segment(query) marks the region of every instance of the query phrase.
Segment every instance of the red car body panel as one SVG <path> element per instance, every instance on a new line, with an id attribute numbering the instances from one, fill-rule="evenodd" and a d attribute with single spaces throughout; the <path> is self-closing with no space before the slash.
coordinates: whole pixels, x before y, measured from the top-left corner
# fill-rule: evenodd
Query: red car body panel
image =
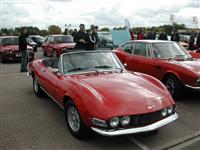
<path id="1" fill-rule="evenodd" d="M 192 55 L 193 59 L 194 58 L 200 59 L 200 52 L 196 51 L 189 51 L 190 55 Z"/>
<path id="2" fill-rule="evenodd" d="M 80 113 L 81 117 L 83 121 L 88 127 L 92 127 L 91 118 L 96 117 L 105 120 L 107 120 L 115 116 L 121 116 L 128 115 L 141 114 L 153 112 L 175 104 L 169 93 L 165 87 L 161 82 L 154 78 L 150 76 L 140 73 L 133 73 L 129 72 L 119 73 L 106 73 L 98 74 L 94 73 L 71 75 L 58 75 L 53 74 L 51 69 L 43 64 L 41 60 L 35 60 L 29 64 L 29 70 L 38 78 L 38 82 L 47 93 L 49 93 L 62 108 L 64 107 L 64 97 L 68 97 L 74 102 Z M 151 110 L 147 109 L 149 105 L 153 106 Z"/>
<path id="3" fill-rule="evenodd" d="M 141 72 L 155 77 L 160 80 L 163 81 L 166 75 L 171 74 L 175 75 L 180 81 L 183 85 L 187 85 L 196 86 L 196 81 L 198 80 L 196 79 L 200 77 L 200 61 L 185 61 L 179 60 L 175 61 L 175 60 L 152 58 L 147 58 L 147 57 L 130 54 L 125 52 L 119 47 L 120 48 L 115 49 L 114 51 L 115 53 L 123 64 L 126 64 L 126 68 L 131 71 Z"/>

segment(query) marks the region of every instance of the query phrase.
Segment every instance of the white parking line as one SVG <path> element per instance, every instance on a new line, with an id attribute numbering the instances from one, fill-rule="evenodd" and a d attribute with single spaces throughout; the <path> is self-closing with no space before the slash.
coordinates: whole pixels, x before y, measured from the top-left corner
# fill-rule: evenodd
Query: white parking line
<path id="1" fill-rule="evenodd" d="M 131 137 L 128 137 L 128 139 L 139 147 L 143 150 L 150 150 L 150 148 L 146 146 L 146 145 L 135 139 Z"/>

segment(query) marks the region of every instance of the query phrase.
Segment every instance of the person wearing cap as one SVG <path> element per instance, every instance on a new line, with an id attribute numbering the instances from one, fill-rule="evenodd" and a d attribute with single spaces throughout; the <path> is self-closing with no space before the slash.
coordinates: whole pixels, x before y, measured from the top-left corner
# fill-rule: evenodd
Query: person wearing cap
<path id="1" fill-rule="evenodd" d="M 76 33 L 74 37 L 74 41 L 76 44 L 74 48 L 75 49 L 86 49 L 86 42 L 87 34 L 85 32 L 85 28 L 84 24 L 80 24 L 79 28 L 80 26 L 80 30 Z"/>

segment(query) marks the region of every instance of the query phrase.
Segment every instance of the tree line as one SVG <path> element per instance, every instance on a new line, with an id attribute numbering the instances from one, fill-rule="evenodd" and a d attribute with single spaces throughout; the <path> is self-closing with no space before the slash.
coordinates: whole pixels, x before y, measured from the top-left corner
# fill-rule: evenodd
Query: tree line
<path id="1" fill-rule="evenodd" d="M 45 29 L 40 29 L 37 27 L 30 26 L 26 26 L 26 27 L 28 30 L 28 34 L 31 35 L 39 35 L 44 36 L 54 34 L 69 34 L 74 31 L 72 30 L 74 29 L 68 29 L 66 28 L 63 32 L 61 29 L 58 25 L 50 25 L 47 30 Z M 182 29 L 186 29 L 186 28 L 185 24 L 176 24 L 176 23 L 172 25 L 167 24 L 156 27 L 146 27 L 148 28 L 142 27 L 134 27 L 130 29 L 136 34 L 141 31 L 147 32 L 151 30 L 152 28 L 155 32 L 159 33 L 164 31 L 167 35 L 171 35 L 171 34 L 174 29 L 177 30 Z M 14 35 L 18 36 L 20 31 L 21 27 L 17 27 L 13 28 L 1 28 L 0 31 L 0 35 Z M 105 27 L 98 30 L 102 31 L 109 31 L 109 28 Z M 125 29 L 125 27 L 116 27 L 112 29 L 114 29 L 118 30 L 121 29 Z"/>

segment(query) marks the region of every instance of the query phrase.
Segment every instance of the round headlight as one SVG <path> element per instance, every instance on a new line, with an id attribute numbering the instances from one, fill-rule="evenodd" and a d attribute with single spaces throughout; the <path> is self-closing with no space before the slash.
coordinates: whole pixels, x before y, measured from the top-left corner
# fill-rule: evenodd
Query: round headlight
<path id="1" fill-rule="evenodd" d="M 165 107 L 162 111 L 162 115 L 164 118 L 167 114 L 168 113 L 168 109 L 166 108 Z"/>
<path id="2" fill-rule="evenodd" d="M 112 120 L 111 118 L 109 122 L 111 127 L 117 127 L 119 124 L 119 118 L 117 117 L 113 117 Z"/>
<path id="3" fill-rule="evenodd" d="M 122 126 L 126 126 L 129 125 L 129 124 L 131 120 L 130 116 L 123 116 L 125 117 L 121 117 L 120 120 Z"/>
<path id="4" fill-rule="evenodd" d="M 173 111 L 173 106 L 169 106 L 168 109 L 168 114 L 171 114 Z"/>

